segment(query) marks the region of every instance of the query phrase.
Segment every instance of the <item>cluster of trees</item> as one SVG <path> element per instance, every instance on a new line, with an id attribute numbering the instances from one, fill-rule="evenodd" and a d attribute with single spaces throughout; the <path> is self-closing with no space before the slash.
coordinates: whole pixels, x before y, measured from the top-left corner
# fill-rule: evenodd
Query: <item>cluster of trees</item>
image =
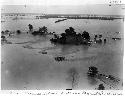
<path id="1" fill-rule="evenodd" d="M 1 31 L 1 35 L 6 35 L 10 33 L 10 31 L 8 30 L 4 30 L 6 31 Z"/>
<path id="2" fill-rule="evenodd" d="M 76 33 L 74 28 L 73 27 L 69 27 L 69 28 L 65 30 L 65 33 L 62 33 L 61 36 L 62 37 L 60 37 L 55 34 L 54 36 L 55 37 L 49 40 L 56 43 L 67 44 L 88 44 L 89 40 L 90 42 L 90 37 L 89 33 L 85 31 L 81 34 L 80 33 Z"/>
<path id="3" fill-rule="evenodd" d="M 48 31 L 48 30 L 46 26 L 42 26 L 44 27 L 39 27 L 39 30 L 37 31 L 32 32 L 32 35 L 43 35 L 49 32 Z"/>

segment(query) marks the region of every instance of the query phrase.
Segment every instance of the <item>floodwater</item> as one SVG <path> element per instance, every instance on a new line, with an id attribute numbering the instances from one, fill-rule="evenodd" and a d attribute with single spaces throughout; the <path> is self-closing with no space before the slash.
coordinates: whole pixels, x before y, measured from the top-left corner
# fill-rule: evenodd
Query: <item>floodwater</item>
<path id="1" fill-rule="evenodd" d="M 33 20 L 28 19 L 22 20 L 24 19 L 18 20 L 8 20 L 0 24 L 3 31 L 8 30 L 12 31 L 21 30 L 23 33 L 19 35 L 15 35 L 7 38 L 13 44 L 3 44 L 1 48 L 1 62 L 2 60 L 1 67 L 1 78 L 2 84 L 1 82 L 2 89 L 14 90 L 37 89 L 45 90 L 48 89 L 70 89 L 72 86 L 72 81 L 69 79 L 70 77 L 68 73 L 73 67 L 77 72 L 78 78 L 77 83 L 73 89 L 82 89 L 93 90 L 98 87 L 99 84 L 104 82 L 92 79 L 88 79 L 87 74 L 88 69 L 91 65 L 97 67 L 100 73 L 108 75 L 112 75 L 119 78 L 122 82 L 123 78 L 123 63 L 122 65 L 123 57 L 123 20 L 114 20 L 112 21 L 108 20 L 74 19 L 69 19 L 62 22 L 56 23 L 54 22 L 59 19 L 49 18 L 51 19 L 31 19 Z M 74 28 L 76 32 L 82 32 L 85 30 L 89 32 L 93 40 L 93 34 L 102 34 L 103 38 L 107 38 L 107 43 L 97 44 L 92 44 L 91 46 L 79 45 L 54 45 L 48 40 L 53 37 L 52 35 L 42 36 L 33 36 L 30 34 L 25 34 L 28 30 L 28 24 L 33 24 L 34 30 L 38 30 L 38 28 L 43 26 L 47 26 L 49 32 L 55 32 L 59 34 L 63 32 L 66 28 L 70 27 Z M 54 58 L 58 56 L 65 56 L 66 61 L 62 61 L 58 62 Z M 113 40 L 110 38 L 119 36 L 122 40 Z M 46 51 L 48 54 L 42 54 L 42 51 Z M 109 86 L 105 84 L 105 86 L 109 91 Z"/>

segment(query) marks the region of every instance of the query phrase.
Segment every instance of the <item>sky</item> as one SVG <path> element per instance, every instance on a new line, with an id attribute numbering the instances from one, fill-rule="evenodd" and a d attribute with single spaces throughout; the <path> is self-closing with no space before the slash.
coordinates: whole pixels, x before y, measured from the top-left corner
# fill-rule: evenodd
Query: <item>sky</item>
<path id="1" fill-rule="evenodd" d="M 124 13 L 125 9 L 125 5 L 123 5 L 125 0 L 115 0 L 119 2 L 115 3 L 114 4 L 113 0 L 0 0 L 1 8 L 1 13 L 35 13 L 52 14 L 95 14 L 112 15 L 120 15 Z M 109 4 L 112 4 L 110 7 Z M 121 3 L 118 1 L 122 1 Z"/>
<path id="2" fill-rule="evenodd" d="M 41 5 L 3 5 L 1 8 L 1 13 L 36 13 L 51 14 L 96 14 L 111 15 L 118 15 L 123 14 L 122 6 L 118 5 L 113 5 L 109 6 L 108 4 L 88 4 L 84 5 L 47 5 L 49 6 Z"/>

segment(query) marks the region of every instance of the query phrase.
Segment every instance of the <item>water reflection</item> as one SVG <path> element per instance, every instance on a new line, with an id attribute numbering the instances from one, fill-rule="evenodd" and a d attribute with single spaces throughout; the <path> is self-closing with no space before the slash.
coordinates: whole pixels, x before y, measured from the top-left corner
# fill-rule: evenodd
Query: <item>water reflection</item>
<path id="1" fill-rule="evenodd" d="M 98 80 L 96 78 L 88 76 L 87 79 L 88 79 L 88 83 L 92 85 L 96 85 L 98 82 Z"/>
<path id="2" fill-rule="evenodd" d="M 71 89 L 74 89 L 77 85 L 78 87 L 78 82 L 80 77 L 79 74 L 78 70 L 76 69 L 78 68 L 73 67 L 71 68 L 67 71 L 67 73 L 68 77 L 65 79 L 71 83 Z"/>

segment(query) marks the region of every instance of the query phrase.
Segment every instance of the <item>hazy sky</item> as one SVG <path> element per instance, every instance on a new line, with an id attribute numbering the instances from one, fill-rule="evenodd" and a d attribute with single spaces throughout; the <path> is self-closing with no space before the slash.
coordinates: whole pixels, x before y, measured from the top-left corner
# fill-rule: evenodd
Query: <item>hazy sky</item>
<path id="1" fill-rule="evenodd" d="M 81 6 L 73 5 L 59 5 L 61 6 L 57 5 L 44 6 L 42 5 L 6 5 L 2 6 L 1 11 L 3 13 L 36 13 L 51 14 L 97 14 L 112 15 L 116 15 L 123 14 L 123 10 L 124 12 L 123 8 L 122 10 L 123 6 L 117 5 L 113 5 L 109 6 L 108 4 L 90 4 L 92 5 L 88 4 L 90 5 L 79 5 Z"/>

